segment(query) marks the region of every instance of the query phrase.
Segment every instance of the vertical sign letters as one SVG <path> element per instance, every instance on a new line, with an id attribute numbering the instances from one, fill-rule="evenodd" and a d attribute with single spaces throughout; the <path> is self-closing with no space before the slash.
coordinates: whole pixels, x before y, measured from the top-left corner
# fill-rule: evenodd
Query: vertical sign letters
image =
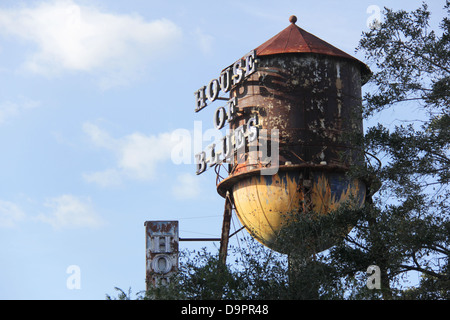
<path id="1" fill-rule="evenodd" d="M 146 276 L 147 290 L 150 285 L 157 286 L 167 284 L 170 280 L 171 275 L 178 270 L 178 245 L 179 241 L 178 228 L 178 221 L 147 221 L 144 223 L 146 230 Z"/>

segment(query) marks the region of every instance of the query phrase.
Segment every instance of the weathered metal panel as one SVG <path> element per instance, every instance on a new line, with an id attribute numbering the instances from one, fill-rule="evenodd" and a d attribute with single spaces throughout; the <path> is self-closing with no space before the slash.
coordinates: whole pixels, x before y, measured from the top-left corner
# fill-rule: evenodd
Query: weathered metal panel
<path id="1" fill-rule="evenodd" d="M 162 285 L 169 282 L 171 277 L 178 269 L 179 240 L 178 221 L 147 221 L 144 223 L 146 235 L 146 278 L 147 288 L 151 285 L 155 286 Z"/>
<path id="2" fill-rule="evenodd" d="M 347 201 L 354 201 L 355 206 L 363 205 L 366 191 L 364 183 L 360 180 L 347 178 L 344 173 L 336 173 L 321 171 L 314 171 L 307 173 L 302 169 L 290 171 L 281 171 L 272 176 L 252 175 L 241 179 L 233 185 L 233 194 L 237 214 L 241 222 L 251 234 L 255 238 L 262 243 L 275 249 L 278 238 L 284 227 L 292 221 L 297 219 L 306 212 L 311 211 L 318 215 L 323 215 L 335 210 L 343 203 Z M 320 250 L 325 248 L 315 248 Z"/>
<path id="3" fill-rule="evenodd" d="M 298 20 L 293 15 L 290 20 L 291 24 L 279 33 L 265 42 L 255 49 L 258 56 L 276 55 L 290 53 L 312 53 L 349 59 L 356 63 L 360 68 L 363 78 L 366 78 L 371 72 L 369 68 L 363 63 L 357 59 L 323 40 L 299 27 L 294 23 Z"/>
<path id="4" fill-rule="evenodd" d="M 232 124 L 231 129 L 235 129 L 240 126 L 245 124 L 251 114 L 257 114 L 259 123 L 262 129 L 270 130 L 275 128 L 279 130 L 280 154 L 279 163 L 289 162 L 296 164 L 308 162 L 347 165 L 354 163 L 361 154 L 354 152 L 355 148 L 350 144 L 346 135 L 352 132 L 362 132 L 361 103 L 361 87 L 358 68 L 352 62 L 332 57 L 296 55 L 279 55 L 260 58 L 258 72 L 253 75 L 243 84 L 232 90 L 231 95 L 238 98 L 238 106 L 241 116 Z"/>
<path id="5" fill-rule="evenodd" d="M 230 176 L 218 184 L 218 191 L 223 197 L 228 190 L 232 193 L 237 212 L 241 221 L 255 238 L 270 247 L 274 242 L 281 229 L 289 223 L 288 215 L 294 218 L 306 211 L 327 214 L 351 198 L 357 198 L 356 205 L 363 206 L 365 195 L 365 184 L 360 180 L 348 180 L 344 175 L 351 165 L 364 162 L 363 153 L 360 147 L 352 144 L 349 135 L 362 134 L 361 95 L 361 62 L 349 56 L 319 52 L 316 47 L 316 52 L 309 53 L 305 52 L 258 55 L 258 70 L 241 83 L 230 90 L 230 98 L 237 98 L 236 114 L 230 122 L 230 129 L 234 130 L 246 124 L 251 117 L 257 117 L 259 128 L 269 131 L 277 129 L 279 133 L 279 167 L 278 174 L 271 176 L 261 176 L 259 170 L 266 165 L 258 160 L 257 163 L 250 163 L 249 151 L 235 155 L 230 167 Z M 294 41 L 283 36 L 263 48 L 276 48 L 282 41 Z"/>
<path id="6" fill-rule="evenodd" d="M 362 133 L 361 100 L 361 81 L 358 66 L 351 60 L 334 57 L 299 54 L 278 55 L 258 57 L 259 62 L 257 72 L 250 76 L 245 82 L 231 90 L 231 96 L 238 98 L 237 113 L 230 126 L 232 130 L 244 125 L 250 117 L 257 115 L 259 128 L 269 132 L 273 129 L 279 130 L 279 157 L 280 169 L 284 169 L 284 164 L 308 166 L 326 165 L 327 169 L 337 168 L 345 171 L 350 165 L 363 161 L 363 154 L 360 148 L 351 144 L 348 135 L 355 133 Z M 261 163 L 249 165 L 249 154 L 235 155 L 230 177 L 222 182 L 218 187 L 219 194 L 224 195 L 228 188 L 228 180 L 234 176 L 265 165 Z"/>

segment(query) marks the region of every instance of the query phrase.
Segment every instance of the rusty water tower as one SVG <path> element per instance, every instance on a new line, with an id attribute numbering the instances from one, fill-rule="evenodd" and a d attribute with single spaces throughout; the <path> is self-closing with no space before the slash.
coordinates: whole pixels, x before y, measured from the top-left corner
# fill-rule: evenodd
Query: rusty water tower
<path id="1" fill-rule="evenodd" d="M 362 62 L 297 26 L 295 16 L 291 16 L 289 26 L 255 49 L 258 69 L 241 82 L 230 88 L 230 99 L 237 98 L 234 117 L 230 122 L 230 129 L 234 130 L 248 123 L 249 118 L 257 116 L 259 130 L 278 130 L 279 166 L 276 175 L 262 175 L 261 171 L 267 164 L 250 162 L 248 152 L 233 157 L 229 166 L 229 175 L 217 184 L 217 191 L 222 196 L 231 195 L 239 219 L 250 234 L 263 244 L 275 250 L 284 252 L 278 238 L 284 228 L 307 212 L 314 212 L 319 216 L 328 214 L 347 200 L 354 199 L 357 206 L 363 206 L 367 189 L 363 180 L 347 178 L 346 173 L 351 165 L 364 162 L 364 153 L 349 141 L 348 134 L 362 133 L 361 96 L 361 87 L 367 80 L 371 73 L 370 69 Z M 319 252 L 331 246 L 331 243 L 321 243 L 315 239 L 308 239 L 312 252 Z"/>

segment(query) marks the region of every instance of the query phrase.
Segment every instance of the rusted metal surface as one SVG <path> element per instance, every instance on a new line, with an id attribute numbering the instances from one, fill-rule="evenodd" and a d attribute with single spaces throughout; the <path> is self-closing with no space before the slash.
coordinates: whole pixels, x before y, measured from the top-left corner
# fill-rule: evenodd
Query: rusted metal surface
<path id="1" fill-rule="evenodd" d="M 291 16 L 290 20 L 291 24 L 279 33 L 258 47 L 256 49 L 257 56 L 261 56 L 291 53 L 314 53 L 323 55 L 339 57 L 352 60 L 358 64 L 364 76 L 371 73 L 369 68 L 363 63 L 352 56 L 299 27 L 294 23 L 298 20 L 295 16 Z"/>
<path id="2" fill-rule="evenodd" d="M 241 222 L 245 226 L 252 236 L 265 245 L 274 248 L 281 232 L 286 225 L 301 214 L 312 210 L 315 214 L 324 215 L 336 209 L 346 201 L 354 201 L 355 206 L 363 205 L 366 193 L 364 182 L 357 179 L 346 178 L 345 174 L 320 171 L 309 171 L 305 169 L 297 171 L 281 171 L 275 175 L 271 176 L 256 175 L 241 179 L 233 187 L 233 192 L 237 214 Z M 316 248 L 320 250 L 325 248 Z"/>
<path id="3" fill-rule="evenodd" d="M 260 57 L 258 71 L 250 77 L 242 85 L 234 87 L 231 92 L 232 97 L 237 97 L 239 114 L 231 124 L 231 130 L 243 125 L 256 113 L 260 128 L 270 131 L 275 128 L 279 130 L 279 158 L 280 168 L 283 169 L 284 165 L 320 166 L 326 170 L 333 168 L 345 170 L 352 164 L 362 160 L 362 152 L 348 141 L 351 133 L 362 133 L 361 100 L 361 82 L 358 66 L 352 61 L 334 57 L 297 54 Z M 227 180 L 238 174 L 244 173 L 262 166 L 262 164 L 250 165 L 246 159 L 249 155 L 245 154 L 235 160 L 230 176 L 219 185 L 219 193 L 224 195 Z"/>
<path id="4" fill-rule="evenodd" d="M 178 221 L 147 221 L 144 223 L 146 235 L 146 279 L 147 289 L 151 286 L 163 285 L 169 282 L 172 274 L 178 270 L 179 238 L 178 225 Z"/>
<path id="5" fill-rule="evenodd" d="M 228 244 L 230 236 L 230 225 L 232 214 L 232 201 L 229 194 L 227 194 L 225 200 L 224 215 L 222 227 L 221 239 L 219 251 L 219 257 L 220 261 L 224 264 L 226 264 L 226 261 L 228 249 Z"/>
<path id="6" fill-rule="evenodd" d="M 223 197 L 228 190 L 232 194 L 238 215 L 248 231 L 261 242 L 270 247 L 283 225 L 287 225 L 286 213 L 312 211 L 322 214 L 329 213 L 345 201 L 355 197 L 359 206 L 363 204 L 365 195 L 365 184 L 359 180 L 348 180 L 344 175 L 351 165 L 364 162 L 364 157 L 361 148 L 352 144 L 349 137 L 354 134 L 362 134 L 361 95 L 362 76 L 371 72 L 363 63 L 291 23 L 289 27 L 256 49 L 258 62 L 258 70 L 240 84 L 232 87 L 229 98 L 237 98 L 236 114 L 230 124 L 232 130 L 245 125 L 251 117 L 257 117 L 259 129 L 271 130 L 277 129 L 279 133 L 279 169 L 277 174 L 270 176 L 261 176 L 260 171 L 266 164 L 259 162 L 250 162 L 251 155 L 247 152 L 235 155 L 229 167 L 229 176 L 218 183 L 218 191 Z"/>

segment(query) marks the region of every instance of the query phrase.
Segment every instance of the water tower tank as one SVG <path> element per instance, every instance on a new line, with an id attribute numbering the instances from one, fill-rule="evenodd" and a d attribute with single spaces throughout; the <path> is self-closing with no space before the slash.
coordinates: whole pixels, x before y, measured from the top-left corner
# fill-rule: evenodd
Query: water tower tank
<path id="1" fill-rule="evenodd" d="M 361 86 L 370 74 L 368 67 L 362 62 L 295 25 L 296 17 L 292 16 L 288 27 L 255 49 L 258 61 L 258 70 L 243 82 L 233 87 L 229 95 L 238 99 L 237 116 L 230 123 L 230 128 L 235 129 L 245 124 L 252 115 L 257 115 L 259 128 L 268 130 L 279 129 L 279 169 L 275 175 L 262 175 L 261 170 L 264 165 L 259 162 L 250 164 L 247 152 L 239 158 L 235 156 L 230 166 L 229 176 L 218 184 L 219 195 L 225 196 L 227 191 L 231 193 L 239 219 L 252 236 L 267 246 L 280 251 L 279 235 L 289 223 L 307 212 L 313 212 L 318 216 L 328 214 L 346 201 L 352 199 L 358 207 L 364 204 L 366 189 L 363 180 L 347 178 L 346 174 L 350 165 L 364 161 L 362 150 L 349 141 L 349 134 L 362 132 L 361 99 Z M 319 239 L 306 239 L 298 240 L 314 243 L 312 251 L 322 251 L 333 244 L 320 243 Z"/>

